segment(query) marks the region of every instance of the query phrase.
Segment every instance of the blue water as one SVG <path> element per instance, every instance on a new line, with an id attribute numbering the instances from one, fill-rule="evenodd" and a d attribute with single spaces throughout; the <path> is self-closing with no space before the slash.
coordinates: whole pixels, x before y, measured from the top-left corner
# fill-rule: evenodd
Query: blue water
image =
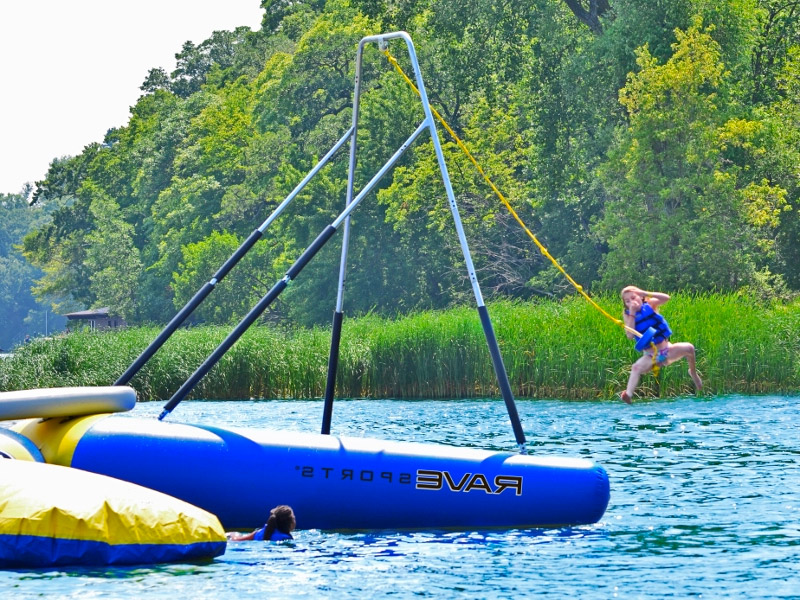
<path id="1" fill-rule="evenodd" d="M 517 401 L 531 453 L 592 457 L 609 471 L 612 498 L 604 518 L 596 525 L 562 529 L 467 532 L 370 532 L 351 534 L 298 530 L 294 542 L 275 544 L 248 541 L 229 545 L 224 555 L 208 563 L 125 568 L 0 571 L 0 592 L 3 598 L 200 598 L 414 598 L 437 597 L 490 598 L 800 598 L 800 397 L 683 398 L 636 403 L 632 406 L 608 402 Z M 514 450 L 513 433 L 502 401 L 352 401 L 336 402 L 332 430 L 336 434 L 473 446 L 502 450 Z M 188 402 L 182 403 L 168 419 L 175 422 L 319 431 L 322 409 L 320 401 Z M 155 418 L 163 404 L 138 405 L 132 415 Z"/>

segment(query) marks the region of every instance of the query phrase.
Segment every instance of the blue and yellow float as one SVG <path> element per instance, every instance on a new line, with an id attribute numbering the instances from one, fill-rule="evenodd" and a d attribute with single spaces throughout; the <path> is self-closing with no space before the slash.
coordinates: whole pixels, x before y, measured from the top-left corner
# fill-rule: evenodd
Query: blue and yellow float
<path id="1" fill-rule="evenodd" d="M 224 553 L 226 545 L 225 532 L 216 515 L 163 493 L 115 478 L 46 462 L 46 458 L 61 455 L 92 421 L 103 418 L 112 412 L 127 411 L 135 406 L 135 391 L 126 387 L 50 388 L 0 393 L 0 419 L 22 420 L 0 429 L 0 568 L 32 568 L 75 565 L 125 565 L 209 559 Z M 37 442 L 13 429 L 24 424 L 37 424 L 45 437 Z"/>
<path id="2" fill-rule="evenodd" d="M 124 481 L 75 469 L 27 460 L 0 460 L 0 568 L 34 568 L 75 565 L 128 565 L 209 559 L 224 553 L 226 545 L 225 531 L 213 514 L 161 493 Z"/>

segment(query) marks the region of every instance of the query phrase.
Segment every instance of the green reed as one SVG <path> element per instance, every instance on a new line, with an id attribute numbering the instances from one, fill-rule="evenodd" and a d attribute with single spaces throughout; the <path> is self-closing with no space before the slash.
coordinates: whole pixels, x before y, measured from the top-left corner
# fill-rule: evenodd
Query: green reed
<path id="1" fill-rule="evenodd" d="M 370 315 L 344 321 L 337 376 L 336 397 L 454 398 L 499 396 L 499 389 L 476 308 L 461 307 L 445 311 L 421 312 L 393 319 Z M 516 397 L 578 399 L 610 398 L 625 386 L 632 362 L 639 356 L 620 328 L 579 296 L 557 301 L 497 302 L 488 306 L 512 389 Z M 673 341 L 691 341 L 697 348 L 698 368 L 705 383 L 704 394 L 748 393 L 800 393 L 800 302 L 772 303 L 737 295 L 677 295 L 661 309 L 674 331 Z M 260 325 L 247 332 L 196 387 L 188 397 L 230 399 L 255 398 L 318 398 L 324 394 L 330 341 L 330 329 L 322 327 L 287 332 Z M 18 347 L 13 357 L 0 361 L 0 389 L 112 384 L 157 335 L 160 329 L 146 327 L 99 333 L 79 332 Z M 223 327 L 198 327 L 178 330 L 131 381 L 142 400 L 168 399 L 230 332 Z M 684 360 L 643 379 L 637 395 L 646 397 L 683 395 L 695 391 Z M 621 317 L 622 306 L 617 296 L 596 299 L 613 317 Z"/>

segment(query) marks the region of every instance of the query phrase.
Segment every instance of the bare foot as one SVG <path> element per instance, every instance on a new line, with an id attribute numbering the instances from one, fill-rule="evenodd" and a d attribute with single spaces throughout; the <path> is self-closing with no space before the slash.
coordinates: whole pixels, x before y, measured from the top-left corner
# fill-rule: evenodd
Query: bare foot
<path id="1" fill-rule="evenodd" d="M 627 404 L 632 404 L 631 396 L 626 392 L 628 391 L 624 391 L 620 393 L 620 399 Z"/>
<path id="2" fill-rule="evenodd" d="M 703 385 L 702 381 L 696 371 L 690 370 L 689 373 L 696 387 L 696 390 L 699 391 L 701 390 Z"/>

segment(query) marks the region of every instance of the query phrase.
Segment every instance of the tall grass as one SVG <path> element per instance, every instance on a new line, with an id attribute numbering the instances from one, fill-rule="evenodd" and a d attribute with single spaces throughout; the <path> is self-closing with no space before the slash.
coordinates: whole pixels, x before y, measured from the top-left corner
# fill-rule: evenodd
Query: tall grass
<path id="1" fill-rule="evenodd" d="M 370 316 L 345 320 L 337 376 L 337 397 L 365 397 L 458 398 L 497 396 L 498 386 L 477 311 L 473 307 L 437 312 L 422 312 L 395 319 Z M 499 302 L 488 306 L 514 394 L 518 397 L 577 399 L 609 398 L 623 388 L 637 354 L 621 329 L 578 296 L 559 301 Z M 674 332 L 673 341 L 691 341 L 697 348 L 698 368 L 705 382 L 704 394 L 731 394 L 800 393 L 800 302 L 764 304 L 756 299 L 733 295 L 676 295 L 662 310 Z M 270 327 L 255 327 L 246 333 L 197 386 L 189 397 L 229 399 L 258 398 L 316 398 L 324 393 L 330 338 L 329 329 L 319 328 L 282 332 Z M 18 349 L 11 358 L 0 361 L 0 390 L 79 385 L 110 385 L 158 334 L 158 328 L 132 328 L 104 333 L 79 332 L 47 340 L 39 340 Z M 228 334 L 226 327 L 202 327 L 179 330 L 131 381 L 143 400 L 169 398 Z M 642 380 L 640 396 L 673 396 L 694 391 L 684 360 Z M 611 315 L 621 315 L 621 303 L 615 296 L 597 300 Z"/>

